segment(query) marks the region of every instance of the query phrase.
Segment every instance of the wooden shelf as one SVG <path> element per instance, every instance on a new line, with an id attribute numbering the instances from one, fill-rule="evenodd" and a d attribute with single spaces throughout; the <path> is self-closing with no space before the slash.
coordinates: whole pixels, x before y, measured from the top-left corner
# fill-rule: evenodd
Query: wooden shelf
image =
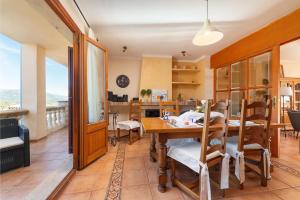
<path id="1" fill-rule="evenodd" d="M 199 83 L 185 82 L 172 82 L 173 85 L 192 85 L 196 86 L 197 85 L 201 85 Z"/>
<path id="2" fill-rule="evenodd" d="M 172 69 L 172 72 L 198 72 L 201 70 L 197 69 Z"/>

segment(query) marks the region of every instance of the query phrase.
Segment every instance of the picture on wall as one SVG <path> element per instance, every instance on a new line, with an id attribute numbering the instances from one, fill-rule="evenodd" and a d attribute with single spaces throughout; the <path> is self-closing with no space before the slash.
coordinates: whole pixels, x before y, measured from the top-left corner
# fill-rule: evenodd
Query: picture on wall
<path id="1" fill-rule="evenodd" d="M 152 102 L 160 101 L 159 100 L 163 101 L 167 101 L 168 99 L 168 97 L 167 90 L 159 89 L 152 89 L 152 98 L 151 96 Z"/>

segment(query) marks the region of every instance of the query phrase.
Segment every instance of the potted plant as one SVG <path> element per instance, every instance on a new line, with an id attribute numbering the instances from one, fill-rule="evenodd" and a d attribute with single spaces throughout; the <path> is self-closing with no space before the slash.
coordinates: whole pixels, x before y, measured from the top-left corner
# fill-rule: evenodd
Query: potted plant
<path id="1" fill-rule="evenodd" d="M 147 89 L 146 92 L 147 97 L 148 95 L 148 98 L 149 100 L 152 93 L 152 90 L 151 89 Z"/>
<path id="2" fill-rule="evenodd" d="M 146 89 L 142 89 L 140 92 L 140 94 L 142 98 L 142 100 L 144 100 L 144 96 L 147 94 L 147 90 Z"/>

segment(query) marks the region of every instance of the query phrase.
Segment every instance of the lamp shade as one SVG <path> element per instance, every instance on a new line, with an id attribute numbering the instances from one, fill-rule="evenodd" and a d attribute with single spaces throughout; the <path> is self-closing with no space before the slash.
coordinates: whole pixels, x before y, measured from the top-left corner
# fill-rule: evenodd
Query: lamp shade
<path id="1" fill-rule="evenodd" d="M 215 43 L 219 41 L 223 38 L 223 33 L 218 30 L 218 29 L 212 26 L 209 20 L 210 19 L 206 19 L 202 28 L 197 32 L 192 41 L 194 45 L 199 46 L 206 46 Z"/>
<path id="2" fill-rule="evenodd" d="M 292 88 L 290 87 L 289 87 L 283 86 L 285 87 L 281 87 L 280 90 L 280 95 L 283 96 L 292 96 L 293 94 Z"/>

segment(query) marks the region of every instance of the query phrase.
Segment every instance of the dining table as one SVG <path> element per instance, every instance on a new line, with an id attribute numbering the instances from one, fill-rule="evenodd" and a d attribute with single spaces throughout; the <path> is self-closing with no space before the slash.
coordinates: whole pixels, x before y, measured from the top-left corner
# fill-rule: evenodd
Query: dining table
<path id="1" fill-rule="evenodd" d="M 177 127 L 169 123 L 168 120 L 164 120 L 158 117 L 153 118 L 142 118 L 141 121 L 144 133 L 149 133 L 151 139 L 149 152 L 150 154 L 150 159 L 152 163 L 158 161 L 158 189 L 161 193 L 166 191 L 167 177 L 167 148 L 166 144 L 168 139 L 189 138 L 201 138 L 203 128 L 202 126 L 192 127 Z M 228 135 L 238 135 L 239 130 L 239 126 L 233 125 L 228 125 Z M 210 131 L 222 130 L 223 126 L 224 125 L 216 123 L 209 127 Z M 274 130 L 282 127 L 283 125 L 279 123 L 270 123 L 270 130 Z M 157 145 L 158 149 L 155 149 Z M 269 135 L 272 137 L 272 134 Z"/>

